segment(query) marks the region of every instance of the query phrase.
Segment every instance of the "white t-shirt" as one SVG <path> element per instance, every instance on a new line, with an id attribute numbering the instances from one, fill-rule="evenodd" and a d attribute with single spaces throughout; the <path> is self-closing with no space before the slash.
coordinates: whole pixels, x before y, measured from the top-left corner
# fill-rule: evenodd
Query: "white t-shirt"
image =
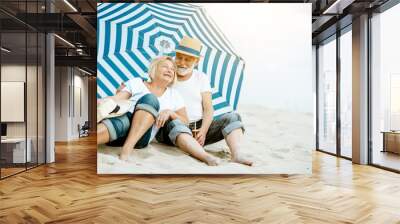
<path id="1" fill-rule="evenodd" d="M 179 92 L 172 88 L 167 87 L 166 91 L 165 91 L 161 97 L 157 97 L 160 105 L 160 112 L 167 109 L 174 111 L 176 111 L 185 107 L 184 102 Z M 121 90 L 126 91 L 132 95 L 130 99 L 132 101 L 132 105 L 129 111 L 133 113 L 138 100 L 145 95 L 151 93 L 147 87 L 142 79 L 138 78 L 134 78 L 124 83 L 126 87 Z M 152 130 L 151 141 L 159 130 L 154 124 Z"/>
<path id="2" fill-rule="evenodd" d="M 178 90 L 184 100 L 185 105 L 188 116 L 190 122 L 198 121 L 198 120 L 202 119 L 203 113 L 202 98 L 201 93 L 208 92 L 212 92 L 209 79 L 208 79 L 207 75 L 197 70 L 193 70 L 192 76 L 188 80 L 182 81 L 177 81 L 174 87 L 177 91 Z"/>

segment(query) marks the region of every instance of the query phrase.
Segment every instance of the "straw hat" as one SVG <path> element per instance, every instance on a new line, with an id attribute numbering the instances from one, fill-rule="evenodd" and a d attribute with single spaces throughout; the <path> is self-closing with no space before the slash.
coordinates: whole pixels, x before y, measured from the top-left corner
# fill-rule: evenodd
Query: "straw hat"
<path id="1" fill-rule="evenodd" d="M 202 43 L 197 39 L 192 38 L 187 36 L 184 36 L 175 50 L 178 53 L 180 53 L 196 57 L 200 57 L 200 52 L 202 47 Z"/>
<path id="2" fill-rule="evenodd" d="M 105 98 L 107 99 L 102 100 L 98 106 L 97 107 L 97 123 L 98 123 L 104 119 L 109 118 L 115 117 L 123 115 L 128 112 L 131 106 L 132 102 L 133 101 L 127 100 L 119 100 L 117 101 L 110 98 Z"/>

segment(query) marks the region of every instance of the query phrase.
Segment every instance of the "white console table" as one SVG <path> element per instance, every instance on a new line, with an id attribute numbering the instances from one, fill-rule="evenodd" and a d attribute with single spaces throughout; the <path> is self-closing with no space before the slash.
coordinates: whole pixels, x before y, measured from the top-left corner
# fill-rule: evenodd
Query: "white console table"
<path id="1" fill-rule="evenodd" d="M 26 141 L 28 143 L 25 152 L 25 138 L 4 138 L 6 139 L 1 139 L 2 151 L 6 151 L 2 149 L 6 146 L 8 151 L 10 146 L 11 148 L 12 146 L 12 163 L 20 163 L 31 162 L 31 156 L 32 158 L 31 150 L 32 142 L 30 138 L 27 138 Z"/>

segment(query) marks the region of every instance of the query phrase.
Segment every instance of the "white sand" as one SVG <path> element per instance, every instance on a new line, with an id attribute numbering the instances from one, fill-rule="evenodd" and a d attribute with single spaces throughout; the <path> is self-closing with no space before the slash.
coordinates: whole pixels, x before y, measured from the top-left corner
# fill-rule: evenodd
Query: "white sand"
<path id="1" fill-rule="evenodd" d="M 229 162 L 229 150 L 224 141 L 222 141 L 212 145 L 206 146 L 206 150 L 212 153 L 221 159 L 221 164 L 215 167 L 209 166 L 193 158 L 174 147 L 170 147 L 156 143 L 151 143 L 147 148 L 135 150 L 131 155 L 128 162 L 121 161 L 117 158 L 121 148 L 104 146 L 104 145 L 98 147 L 97 161 L 97 170 L 99 174 L 277 174 L 290 174 L 311 173 L 312 159 L 311 154 L 314 142 L 313 131 L 313 116 L 310 114 L 297 113 L 273 110 L 258 106 L 242 105 L 239 112 L 242 116 L 246 131 L 243 141 L 242 153 L 248 158 L 255 162 L 251 167 L 240 164 Z"/>

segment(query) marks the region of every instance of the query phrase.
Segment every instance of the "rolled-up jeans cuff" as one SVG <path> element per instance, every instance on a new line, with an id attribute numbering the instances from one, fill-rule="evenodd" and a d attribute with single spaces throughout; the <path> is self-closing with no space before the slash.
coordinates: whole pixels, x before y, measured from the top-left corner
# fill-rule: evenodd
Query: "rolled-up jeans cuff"
<path id="1" fill-rule="evenodd" d="M 223 136 L 225 137 L 230 134 L 233 130 L 241 128 L 244 133 L 245 130 L 243 125 L 241 121 L 235 121 L 233 122 L 232 122 L 225 127 L 222 131 Z"/>
<path id="2" fill-rule="evenodd" d="M 171 141 L 175 146 L 176 144 L 176 140 L 179 134 L 186 133 L 192 136 L 192 133 L 190 129 L 178 120 L 175 120 L 170 122 L 173 122 L 174 126 L 170 132 L 169 132 L 168 136 Z"/>
<path id="3" fill-rule="evenodd" d="M 158 111 L 152 106 L 148 104 L 142 103 L 141 104 L 137 104 L 135 108 L 135 111 L 139 110 L 143 110 L 148 112 L 153 115 L 153 116 L 155 120 L 158 116 Z"/>
<path id="4" fill-rule="evenodd" d="M 113 141 L 117 139 L 117 134 L 115 129 L 111 121 L 112 120 L 106 119 L 101 122 L 106 126 L 106 127 L 109 133 L 110 139 L 110 141 Z"/>

